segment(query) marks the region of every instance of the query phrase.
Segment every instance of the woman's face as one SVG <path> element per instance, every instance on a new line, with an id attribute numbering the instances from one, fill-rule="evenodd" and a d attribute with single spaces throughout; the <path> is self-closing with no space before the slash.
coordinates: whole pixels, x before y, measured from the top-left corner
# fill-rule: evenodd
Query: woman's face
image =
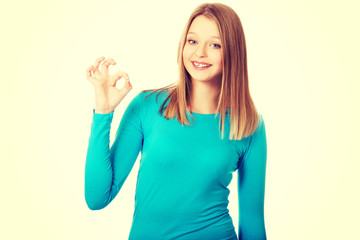
<path id="1" fill-rule="evenodd" d="M 222 56 L 221 43 L 218 29 L 216 23 L 212 20 L 202 15 L 200 15 L 193 20 L 186 37 L 186 43 L 183 50 L 183 61 L 186 69 L 190 75 L 192 80 L 201 81 L 217 81 L 221 80 L 222 66 Z"/>

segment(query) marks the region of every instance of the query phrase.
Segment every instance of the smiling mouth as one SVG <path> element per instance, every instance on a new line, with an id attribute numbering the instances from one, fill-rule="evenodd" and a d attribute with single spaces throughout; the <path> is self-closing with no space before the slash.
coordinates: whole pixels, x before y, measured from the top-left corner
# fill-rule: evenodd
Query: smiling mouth
<path id="1" fill-rule="evenodd" d="M 206 63 L 201 63 L 193 61 L 191 61 L 194 67 L 195 65 L 196 68 L 200 68 L 203 69 L 211 67 L 213 65 Z"/>

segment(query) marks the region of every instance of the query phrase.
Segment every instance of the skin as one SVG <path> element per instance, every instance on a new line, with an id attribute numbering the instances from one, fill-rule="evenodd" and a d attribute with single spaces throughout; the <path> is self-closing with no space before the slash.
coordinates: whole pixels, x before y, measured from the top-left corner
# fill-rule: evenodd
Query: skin
<path id="1" fill-rule="evenodd" d="M 111 58 L 104 60 L 105 58 L 103 56 L 96 59 L 95 63 L 86 69 L 86 76 L 89 81 L 93 84 L 95 91 L 95 101 L 96 105 L 95 109 L 95 113 L 99 113 L 104 114 L 114 111 L 116 107 L 122 100 L 132 88 L 129 78 L 127 73 L 119 71 L 114 74 L 110 76 L 109 73 L 109 65 L 114 65 L 117 63 Z M 116 86 L 116 82 L 122 78 L 126 79 L 123 87 L 119 89 Z M 101 66 L 99 70 L 100 64 Z"/>
<path id="2" fill-rule="evenodd" d="M 192 86 L 191 101 L 187 109 L 197 113 L 208 114 L 215 113 L 217 104 L 217 95 L 219 91 L 221 83 L 222 65 L 222 54 L 220 37 L 216 22 L 202 15 L 200 15 L 194 19 L 189 29 L 187 36 L 186 43 L 183 50 L 183 59 L 184 65 L 191 77 Z M 193 61 L 206 63 L 212 65 L 208 68 L 201 70 L 196 69 L 193 65 Z"/>

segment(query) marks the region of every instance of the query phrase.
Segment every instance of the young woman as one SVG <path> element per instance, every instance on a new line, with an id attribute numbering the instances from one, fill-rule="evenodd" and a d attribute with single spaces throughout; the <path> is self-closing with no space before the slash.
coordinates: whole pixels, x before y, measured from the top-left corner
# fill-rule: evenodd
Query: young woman
<path id="1" fill-rule="evenodd" d="M 128 75 L 122 72 L 109 76 L 108 66 L 116 64 L 113 59 L 98 58 L 86 71 L 87 79 L 95 86 L 96 104 L 93 115 L 85 168 L 85 197 L 88 207 L 93 210 L 103 209 L 115 198 L 131 170 L 141 150 L 141 155 L 135 195 L 135 208 L 129 240 L 190 239 L 222 240 L 249 239 L 266 239 L 264 220 L 264 202 L 267 147 L 264 120 L 256 109 L 249 92 L 245 38 L 239 16 L 229 7 L 222 4 L 201 4 L 191 15 L 185 27 L 178 50 L 179 81 L 163 88 L 142 91 L 129 103 L 123 115 L 113 145 L 109 149 L 109 132 L 115 108 L 132 88 Z M 237 235 L 228 208 L 229 185 L 236 169 L 238 173 L 239 219 L 239 230 Z M 121 90 L 116 88 L 116 83 L 122 76 L 127 81 Z"/>

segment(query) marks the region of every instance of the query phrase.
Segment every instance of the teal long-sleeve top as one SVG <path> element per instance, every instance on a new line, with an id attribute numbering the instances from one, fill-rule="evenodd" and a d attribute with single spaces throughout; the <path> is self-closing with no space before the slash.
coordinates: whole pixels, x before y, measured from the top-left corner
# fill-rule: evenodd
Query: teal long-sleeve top
<path id="1" fill-rule="evenodd" d="M 201 114 L 187 111 L 191 125 L 183 125 L 175 119 L 167 119 L 158 113 L 161 104 L 165 99 L 167 91 L 160 93 L 156 100 L 156 92 L 145 99 L 149 92 L 141 92 L 134 97 L 125 110 L 116 133 L 114 141 L 110 148 L 110 129 L 113 116 L 113 112 L 105 114 L 98 114 L 93 111 L 93 116 L 85 167 L 85 199 L 89 209 L 96 210 L 104 208 L 117 196 L 141 151 L 140 162 L 136 185 L 135 206 L 130 233 L 129 240 L 168 240 L 172 239 L 185 240 L 233 240 L 237 239 L 250 240 L 266 240 L 264 217 L 264 204 L 267 146 L 264 120 L 261 114 L 258 126 L 254 134 L 240 140 L 228 140 L 230 121 L 228 113 L 225 119 L 224 139 L 219 131 L 219 115 L 211 114 Z M 238 175 L 239 227 L 237 236 L 228 208 L 229 185 L 236 170 Z"/>

